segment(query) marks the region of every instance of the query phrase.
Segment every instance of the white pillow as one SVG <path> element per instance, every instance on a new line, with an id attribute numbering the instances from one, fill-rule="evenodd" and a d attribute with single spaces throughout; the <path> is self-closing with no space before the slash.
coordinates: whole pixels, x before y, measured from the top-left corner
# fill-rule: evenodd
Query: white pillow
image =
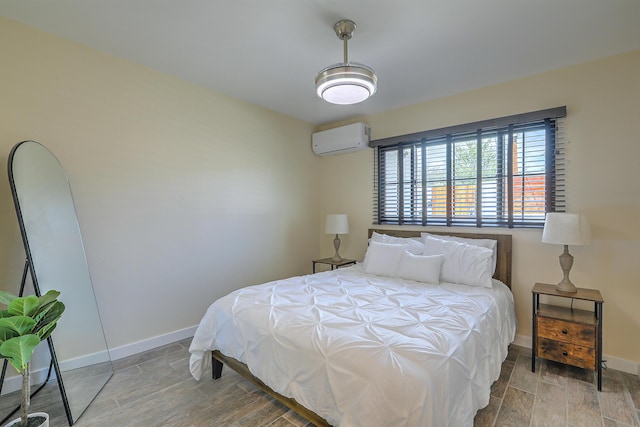
<path id="1" fill-rule="evenodd" d="M 491 275 L 495 274 L 496 267 L 497 263 L 497 241 L 492 239 L 481 239 L 465 238 L 453 236 L 443 235 L 436 235 L 425 232 L 422 232 L 421 235 L 424 240 L 424 236 L 430 236 L 434 238 L 443 240 L 448 241 L 452 241 L 464 243 L 475 246 L 484 247 L 493 250 L 492 260 L 492 264 Z"/>
<path id="2" fill-rule="evenodd" d="M 372 233 L 371 241 L 383 243 L 398 244 L 404 244 L 408 246 L 407 250 L 412 253 L 418 255 L 422 254 L 424 247 L 423 243 L 421 238 L 404 238 L 386 235 L 375 232 Z"/>
<path id="3" fill-rule="evenodd" d="M 391 244 L 383 243 L 372 241 L 370 243 L 365 256 L 364 267 L 366 273 L 374 274 L 383 276 L 396 277 L 397 272 L 401 257 L 407 249 L 407 245 Z"/>
<path id="4" fill-rule="evenodd" d="M 440 277 L 441 267 L 445 257 L 444 255 L 432 255 L 428 256 L 424 255 L 415 255 L 406 250 L 401 258 L 397 272 L 397 276 L 405 279 L 436 284 L 440 283 Z"/>
<path id="5" fill-rule="evenodd" d="M 460 242 L 448 241 L 429 236 L 425 236 L 423 241 L 425 245 L 424 255 L 430 255 L 445 254 L 445 259 L 442 265 L 440 279 L 441 282 L 454 283 L 491 288 L 492 284 L 491 260 L 493 252 L 489 249 Z"/>

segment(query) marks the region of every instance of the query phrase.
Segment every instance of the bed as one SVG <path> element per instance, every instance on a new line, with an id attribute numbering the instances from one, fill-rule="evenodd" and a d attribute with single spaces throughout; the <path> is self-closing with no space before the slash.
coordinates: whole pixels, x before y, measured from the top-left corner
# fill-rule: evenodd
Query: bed
<path id="1" fill-rule="evenodd" d="M 510 343 L 515 337 L 516 323 L 511 285 L 511 236 L 502 234 L 434 233 L 429 237 L 421 236 L 421 232 L 370 229 L 371 242 L 364 261 L 354 266 L 242 288 L 214 302 L 200 322 L 191 345 L 190 371 L 198 381 L 211 364 L 213 379 L 220 378 L 223 365 L 232 368 L 270 395 L 318 426 L 360 427 L 365 426 L 470 426 L 477 411 L 489 403 L 490 386 L 498 377 Z M 483 256 L 482 260 L 494 274 L 480 285 L 442 282 L 442 275 L 438 284 L 424 281 L 414 267 L 400 277 L 376 270 L 393 258 L 388 251 L 400 254 L 398 246 L 403 248 L 400 262 L 428 262 L 444 274 L 447 267 L 452 275 L 450 255 L 430 254 L 423 245 L 424 254 L 411 253 L 412 241 L 449 248 L 453 247 Z M 479 239 L 472 242 L 493 241 L 492 255 L 471 243 L 442 243 L 440 234 L 446 234 L 451 239 Z"/>

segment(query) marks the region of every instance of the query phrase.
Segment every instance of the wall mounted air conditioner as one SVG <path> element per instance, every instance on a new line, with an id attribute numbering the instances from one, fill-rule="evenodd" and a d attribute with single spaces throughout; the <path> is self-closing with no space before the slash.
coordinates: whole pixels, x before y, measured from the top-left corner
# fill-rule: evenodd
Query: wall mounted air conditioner
<path id="1" fill-rule="evenodd" d="M 370 127 L 361 122 L 352 124 L 315 133 L 312 134 L 312 148 L 315 154 L 322 156 L 345 153 L 367 149 L 370 137 Z"/>

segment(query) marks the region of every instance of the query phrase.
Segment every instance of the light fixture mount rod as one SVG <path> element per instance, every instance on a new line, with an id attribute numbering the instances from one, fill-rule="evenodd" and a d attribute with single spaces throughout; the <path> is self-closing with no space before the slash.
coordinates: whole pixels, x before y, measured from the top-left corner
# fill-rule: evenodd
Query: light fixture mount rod
<path id="1" fill-rule="evenodd" d="M 338 38 L 342 40 L 347 39 L 351 39 L 352 35 L 356 28 L 356 24 L 351 20 L 345 19 L 339 21 L 334 24 L 334 29 Z"/>
<path id="2" fill-rule="evenodd" d="M 343 40 L 344 58 L 344 64 L 348 63 L 348 46 L 347 42 L 352 36 L 356 28 L 356 24 L 351 20 L 345 19 L 339 21 L 334 24 L 334 30 L 336 34 L 339 39 Z"/>

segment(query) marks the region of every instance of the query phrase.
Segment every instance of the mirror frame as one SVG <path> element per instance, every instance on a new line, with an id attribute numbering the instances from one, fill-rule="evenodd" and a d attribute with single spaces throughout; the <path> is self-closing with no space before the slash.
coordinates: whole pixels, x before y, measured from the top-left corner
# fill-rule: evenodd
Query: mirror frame
<path id="1" fill-rule="evenodd" d="M 51 151 L 43 145 L 35 141 L 27 140 L 16 144 L 10 152 L 8 160 L 8 169 L 9 181 L 26 255 L 26 259 L 20 292 L 23 293 L 27 270 L 29 271 L 36 296 L 41 296 L 42 292 L 38 279 L 37 268 L 33 261 L 32 248 L 29 242 L 29 232 L 25 224 L 23 212 L 20 202 L 19 191 L 16 187 L 14 176 L 14 157 L 19 148 L 26 144 L 36 144 L 48 153 L 59 166 L 61 171 L 65 178 L 70 197 L 71 209 L 75 216 L 74 220 L 77 226 L 80 248 L 84 257 L 83 261 L 86 266 L 88 277 L 88 283 L 95 302 L 95 295 L 94 291 L 79 223 L 68 176 L 61 163 Z M 107 357 L 107 361 L 86 365 L 87 367 L 108 362 L 109 371 L 105 372 L 106 378 L 88 401 L 85 397 L 78 407 L 82 409 L 78 412 L 76 407 L 74 412 L 63 379 L 65 371 L 61 370 L 56 352 L 55 335 L 60 332 L 60 326 L 64 327 L 64 323 L 60 321 L 53 335 L 47 339 L 49 349 L 51 356 L 51 362 L 54 368 L 66 415 L 70 426 L 76 422 L 113 375 L 113 368 L 96 301 L 95 309 L 97 318 L 104 341 L 104 347 Z"/>

